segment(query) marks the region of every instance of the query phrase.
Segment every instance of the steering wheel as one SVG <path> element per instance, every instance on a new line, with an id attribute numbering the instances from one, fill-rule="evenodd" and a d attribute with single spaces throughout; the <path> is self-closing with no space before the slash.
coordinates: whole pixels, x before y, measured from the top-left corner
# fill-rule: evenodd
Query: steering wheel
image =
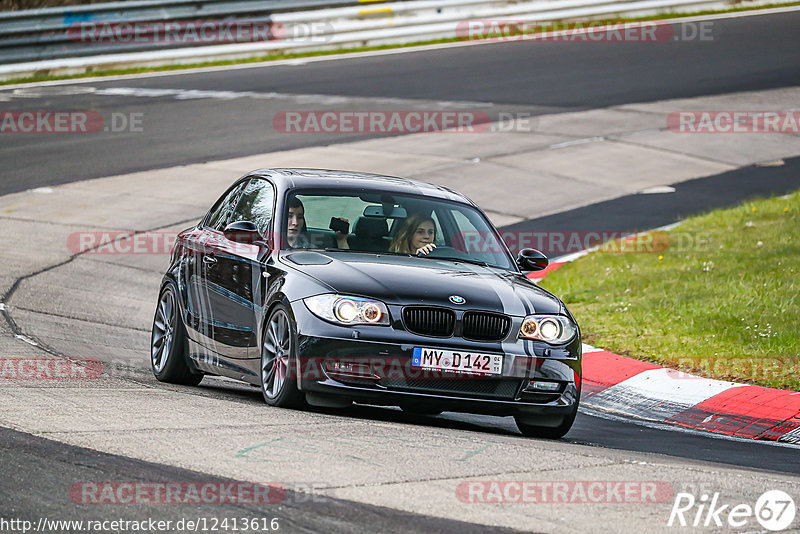
<path id="1" fill-rule="evenodd" d="M 429 254 L 423 256 L 432 257 L 443 257 L 465 259 L 469 259 L 469 255 L 456 249 L 453 247 L 445 245 L 435 247 Z"/>

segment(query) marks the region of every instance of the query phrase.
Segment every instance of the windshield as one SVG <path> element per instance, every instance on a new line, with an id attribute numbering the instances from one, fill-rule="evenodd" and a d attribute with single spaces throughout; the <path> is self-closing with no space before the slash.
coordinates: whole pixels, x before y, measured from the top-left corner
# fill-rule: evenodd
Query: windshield
<path id="1" fill-rule="evenodd" d="M 510 257 L 491 224 L 479 211 L 467 205 L 438 199 L 376 192 L 326 192 L 314 190 L 297 190 L 290 193 L 284 213 L 282 226 L 284 249 L 331 249 L 412 255 L 429 258 L 461 260 L 515 271 Z"/>

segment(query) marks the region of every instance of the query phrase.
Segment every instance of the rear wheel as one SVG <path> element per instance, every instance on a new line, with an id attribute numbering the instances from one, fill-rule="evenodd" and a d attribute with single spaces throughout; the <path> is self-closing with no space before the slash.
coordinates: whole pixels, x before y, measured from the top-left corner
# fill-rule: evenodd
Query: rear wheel
<path id="1" fill-rule="evenodd" d="M 269 405 L 280 407 L 300 407 L 303 403 L 303 396 L 297 387 L 296 377 L 290 372 L 292 364 L 295 360 L 296 340 L 296 329 L 283 305 L 278 305 L 271 313 L 268 319 L 264 330 L 261 354 L 261 389 L 263 397 Z"/>
<path id="2" fill-rule="evenodd" d="M 165 284 L 161 291 L 153 323 L 151 339 L 151 365 L 155 376 L 159 381 L 187 385 L 198 385 L 203 378 L 203 374 L 193 372 L 189 366 L 186 357 L 186 345 L 187 341 L 185 329 L 179 313 L 176 285 L 170 281 Z"/>

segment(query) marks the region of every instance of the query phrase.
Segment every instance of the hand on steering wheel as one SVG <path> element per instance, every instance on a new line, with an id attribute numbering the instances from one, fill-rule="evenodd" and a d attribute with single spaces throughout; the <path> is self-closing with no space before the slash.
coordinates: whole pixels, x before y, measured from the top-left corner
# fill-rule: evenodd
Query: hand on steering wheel
<path id="1" fill-rule="evenodd" d="M 436 245 L 432 243 L 429 243 L 417 249 L 416 254 L 419 255 L 426 255 L 433 251 L 436 247 Z"/>

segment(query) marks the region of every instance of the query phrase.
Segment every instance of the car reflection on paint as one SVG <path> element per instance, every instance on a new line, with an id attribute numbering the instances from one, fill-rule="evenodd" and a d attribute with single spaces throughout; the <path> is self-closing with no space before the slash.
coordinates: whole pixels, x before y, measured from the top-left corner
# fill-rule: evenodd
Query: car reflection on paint
<path id="1" fill-rule="evenodd" d="M 464 196 L 446 188 L 398 178 L 351 172 L 302 169 L 263 169 L 248 174 L 231 185 L 197 225 L 179 234 L 160 291 L 151 339 L 151 361 L 155 377 L 164 382 L 197 385 L 205 374 L 229 377 L 260 387 L 267 404 L 280 407 L 347 406 L 356 403 L 399 406 L 408 411 L 431 414 L 449 411 L 512 416 L 524 435 L 557 438 L 569 431 L 577 412 L 580 397 L 581 347 L 579 326 L 561 301 L 529 280 L 523 272 L 544 269 L 548 260 L 536 250 L 525 249 L 514 259 L 481 209 Z"/>

